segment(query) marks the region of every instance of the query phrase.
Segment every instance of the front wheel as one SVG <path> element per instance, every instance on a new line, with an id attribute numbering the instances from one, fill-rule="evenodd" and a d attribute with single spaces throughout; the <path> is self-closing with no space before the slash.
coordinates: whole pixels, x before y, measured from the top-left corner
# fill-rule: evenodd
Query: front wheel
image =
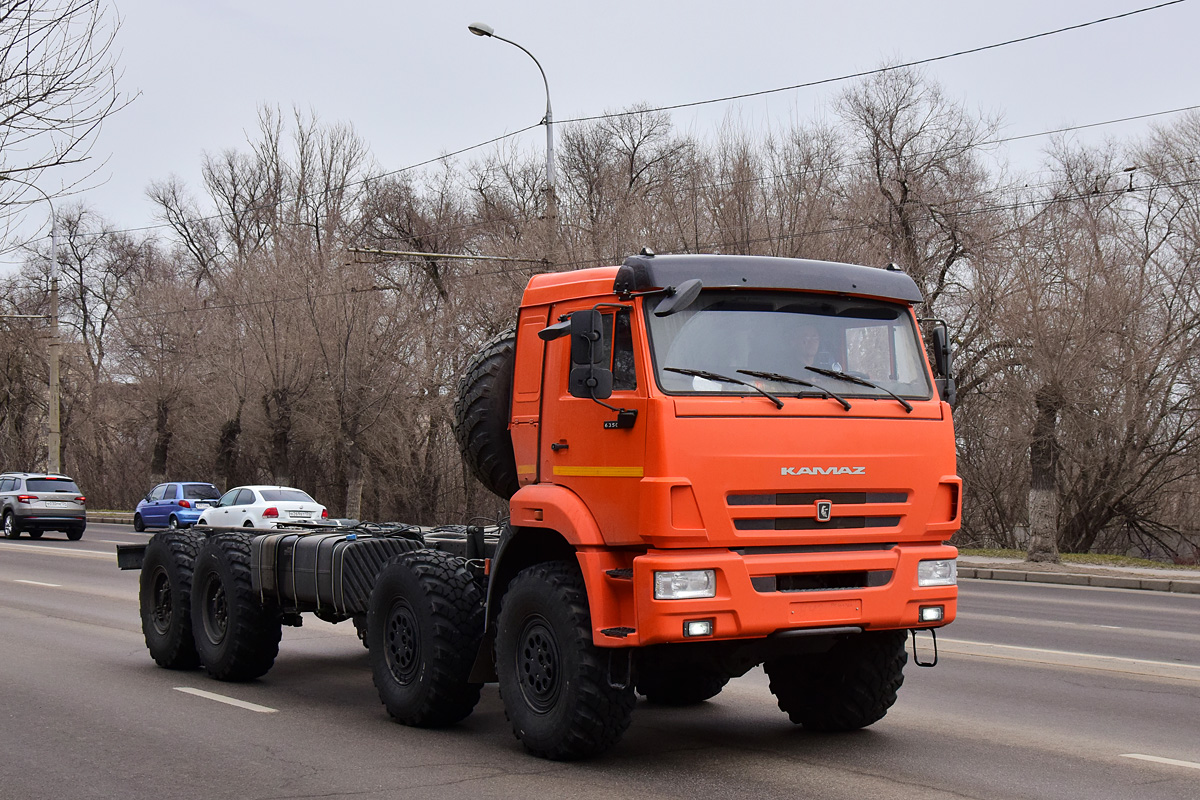
<path id="1" fill-rule="evenodd" d="M 792 722 L 814 731 L 848 731 L 866 727 L 884 717 L 897 698 L 897 692 L 903 681 L 903 668 L 907 660 L 907 631 L 863 632 L 839 641 L 826 653 L 791 656 L 771 659 L 763 664 L 770 681 L 770 691 L 776 696 L 780 709 L 789 715 Z"/>
<path id="2" fill-rule="evenodd" d="M 469 716 L 480 698 L 481 684 L 468 682 L 484 628 L 484 597 L 464 561 L 437 550 L 420 550 L 400 555 L 383 568 L 371 592 L 366 628 L 366 641 L 375 684 L 381 700 L 391 717 L 404 724 L 421 727 L 439 727 L 453 724 Z"/>
<path id="3" fill-rule="evenodd" d="M 594 646 L 585 584 L 576 566 L 567 562 L 549 562 L 528 567 L 515 577 L 504 594 L 498 620 L 495 656 L 501 696 L 515 735 L 532 755 L 564 761 L 600 754 L 615 745 L 630 723 L 636 697 L 631 684 L 618 689 L 609 679 L 609 659 L 614 653 Z"/>
<path id="4" fill-rule="evenodd" d="M 133 520 L 133 527 L 135 531 L 140 533 L 145 531 L 145 525 L 143 520 L 140 514 L 135 514 Z"/>
<path id="5" fill-rule="evenodd" d="M 277 610 L 264 607 L 251 584 L 251 536 L 243 533 L 211 535 L 200 548 L 193 577 L 191 601 L 192 628 L 198 655 L 207 672 L 216 679 L 227 681 L 246 681 L 259 677 L 269 671 L 277 655 L 281 636 L 281 616 Z"/>

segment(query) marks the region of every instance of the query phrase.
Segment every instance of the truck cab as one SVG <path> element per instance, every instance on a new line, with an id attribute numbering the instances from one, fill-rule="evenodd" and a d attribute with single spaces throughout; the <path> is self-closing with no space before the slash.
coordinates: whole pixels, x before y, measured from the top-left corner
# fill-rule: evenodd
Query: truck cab
<path id="1" fill-rule="evenodd" d="M 510 428 L 520 488 L 510 500 L 512 535 L 560 536 L 575 554 L 587 585 L 594 643 L 601 647 L 629 647 L 702 640 L 734 640 L 830 630 L 902 630 L 942 626 L 954 619 L 957 589 L 950 577 L 957 551 L 945 543 L 959 527 L 961 484 L 956 468 L 951 408 L 930 371 L 914 307 L 922 298 L 912 279 L 901 271 L 783 258 L 707 255 L 641 256 L 614 267 L 536 276 L 524 294 L 518 320 Z M 679 286 L 702 287 L 688 303 L 676 302 Z M 596 323 L 594 329 L 570 323 L 586 315 Z"/>

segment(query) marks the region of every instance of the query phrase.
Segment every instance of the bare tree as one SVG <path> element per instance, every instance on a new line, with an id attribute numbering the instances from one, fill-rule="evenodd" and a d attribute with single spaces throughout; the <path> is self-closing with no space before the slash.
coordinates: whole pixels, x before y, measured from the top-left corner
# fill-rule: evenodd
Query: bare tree
<path id="1" fill-rule="evenodd" d="M 35 193 L 30 187 L 43 173 L 87 160 L 102 122 L 127 102 L 117 90 L 118 77 L 113 46 L 119 23 L 102 0 L 13 0 L 0 4 L 0 218 L 7 226 L 24 201 Z"/>

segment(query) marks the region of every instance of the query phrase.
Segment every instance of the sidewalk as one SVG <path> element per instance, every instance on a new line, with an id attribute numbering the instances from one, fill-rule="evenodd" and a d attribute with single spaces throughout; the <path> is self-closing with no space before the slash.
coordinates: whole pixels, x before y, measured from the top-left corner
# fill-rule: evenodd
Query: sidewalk
<path id="1" fill-rule="evenodd" d="M 1069 585 L 1200 594 L 1200 570 L 1163 569 L 1138 567 L 1110 567 L 1063 563 L 1055 564 L 1029 562 L 1014 558 L 971 556 L 960 556 L 958 560 L 958 574 L 960 578 L 1045 583 Z"/>

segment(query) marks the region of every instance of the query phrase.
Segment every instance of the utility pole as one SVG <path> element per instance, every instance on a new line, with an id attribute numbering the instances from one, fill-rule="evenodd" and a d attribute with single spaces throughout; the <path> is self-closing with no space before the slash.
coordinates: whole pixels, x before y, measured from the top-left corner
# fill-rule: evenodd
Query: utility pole
<path id="1" fill-rule="evenodd" d="M 57 222 L 52 208 L 50 262 L 50 331 L 49 354 L 49 425 L 48 448 L 48 473 L 61 473 L 61 467 L 60 386 L 59 297 L 59 271 L 57 261 Z"/>

